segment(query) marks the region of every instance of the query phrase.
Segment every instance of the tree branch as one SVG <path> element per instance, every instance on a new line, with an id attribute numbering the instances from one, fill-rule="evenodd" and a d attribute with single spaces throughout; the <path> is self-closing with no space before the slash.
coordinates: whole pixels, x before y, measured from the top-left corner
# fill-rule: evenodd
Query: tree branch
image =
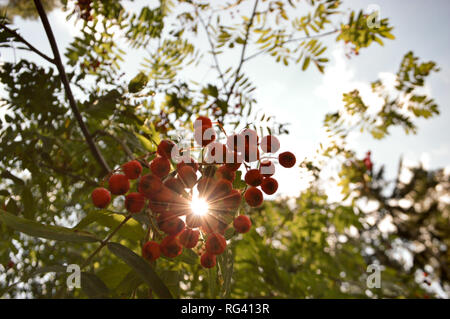
<path id="1" fill-rule="evenodd" d="M 329 35 L 333 34 L 339 31 L 340 30 L 334 29 L 336 30 L 329 31 L 322 34 L 315 35 L 311 36 L 302 37 L 302 38 L 291 39 L 281 42 L 280 45 L 283 45 L 288 43 L 301 41 L 314 38 L 318 38 Z M 254 58 L 259 55 L 269 51 L 271 49 L 264 49 L 264 50 L 257 52 L 251 55 L 244 59 L 244 62 Z"/>
<path id="2" fill-rule="evenodd" d="M 245 54 L 249 38 L 251 26 L 252 26 L 256 11 L 259 0 L 256 0 L 253 9 L 249 22 L 247 25 L 246 33 L 243 46 L 241 53 L 240 61 L 237 69 L 236 72 L 235 78 L 232 84 L 228 93 L 226 103 L 228 104 L 230 98 L 239 76 L 240 71 L 245 60 Z"/>
<path id="3" fill-rule="evenodd" d="M 131 218 L 131 214 L 128 214 L 125 218 L 109 235 L 103 240 L 98 248 L 92 253 L 91 254 L 81 266 L 80 268 L 82 269 L 89 265 L 92 260 L 103 248 L 115 234 L 119 231 L 122 226 L 126 224 L 127 221 Z"/>
<path id="4" fill-rule="evenodd" d="M 195 9 L 197 16 L 198 16 L 201 23 L 204 28 L 207 35 L 207 38 L 210 45 L 212 54 L 214 59 L 215 65 L 216 68 L 222 81 L 224 88 L 225 91 L 226 89 L 226 82 L 224 78 L 223 74 L 220 68 L 217 57 L 214 44 L 213 43 L 208 30 L 208 26 L 206 25 L 199 12 L 198 11 L 197 7 L 195 7 Z"/>
<path id="5" fill-rule="evenodd" d="M 0 23 L 0 27 L 11 34 L 19 41 L 26 45 L 29 49 L 29 50 L 34 52 L 49 62 L 53 64 L 55 63 L 55 60 L 51 58 L 36 48 L 32 45 L 15 31 L 6 26 L 4 23 Z"/>
<path id="6" fill-rule="evenodd" d="M 92 138 L 84 122 L 72 92 L 69 81 L 66 74 L 59 52 L 55 38 L 44 9 L 40 0 L 34 0 L 35 5 L 40 17 L 42 22 L 53 52 L 54 56 L 54 63 L 59 71 L 60 77 L 65 89 L 69 102 L 70 107 L 81 129 L 87 143 L 93 156 L 103 169 L 105 174 L 111 170 L 99 150 Z"/>

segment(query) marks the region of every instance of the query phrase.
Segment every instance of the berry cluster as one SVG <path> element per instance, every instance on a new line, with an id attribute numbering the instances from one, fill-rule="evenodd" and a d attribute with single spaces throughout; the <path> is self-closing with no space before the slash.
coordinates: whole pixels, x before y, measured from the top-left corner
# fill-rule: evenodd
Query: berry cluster
<path id="1" fill-rule="evenodd" d="M 122 165 L 119 172 L 115 172 L 109 176 L 108 188 L 98 187 L 92 193 L 92 201 L 97 208 L 106 208 L 111 201 L 111 195 L 125 195 L 125 207 L 129 213 L 138 213 L 147 208 L 150 217 L 155 220 L 155 240 L 146 242 L 142 248 L 142 256 L 149 261 L 155 261 L 162 254 L 170 259 L 182 254 L 183 248 L 195 248 L 202 243 L 198 250 L 202 252 L 200 262 L 203 267 L 210 268 L 216 266 L 216 257 L 225 251 L 227 244 L 224 232 L 229 229 L 237 233 L 247 233 L 252 225 L 250 218 L 244 215 L 236 216 L 243 198 L 250 207 L 259 207 L 263 201 L 263 192 L 270 195 L 277 191 L 278 183 L 272 176 L 275 172 L 275 164 L 270 158 L 276 158 L 282 167 L 294 167 L 296 160 L 294 154 L 288 152 L 280 153 L 277 158 L 272 156 L 281 148 L 277 138 L 271 135 L 263 137 L 260 142 L 256 132 L 248 129 L 228 137 L 226 144 L 218 143 L 211 119 L 201 116 L 194 122 L 194 139 L 200 146 L 201 162 L 195 161 L 186 150 L 182 150 L 172 141 L 164 140 L 159 143 L 155 156 L 149 164 L 144 160 L 133 160 Z M 243 165 L 246 171 L 245 178 L 245 190 L 235 188 L 236 173 Z M 136 192 L 130 192 L 130 180 L 135 180 Z M 252 168 L 251 164 L 256 164 L 256 168 Z M 260 150 L 267 155 L 260 155 Z M 156 241 L 158 235 L 161 240 Z"/>

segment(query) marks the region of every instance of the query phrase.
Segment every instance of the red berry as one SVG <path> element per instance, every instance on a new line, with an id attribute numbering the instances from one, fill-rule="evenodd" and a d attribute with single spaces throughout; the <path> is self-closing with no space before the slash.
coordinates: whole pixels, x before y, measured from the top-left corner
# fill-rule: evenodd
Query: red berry
<path id="1" fill-rule="evenodd" d="M 126 163 L 122 165 L 122 169 L 124 173 L 127 178 L 132 180 L 137 179 L 140 175 L 142 171 L 142 167 L 138 160 L 133 160 L 131 161 Z"/>
<path id="2" fill-rule="evenodd" d="M 216 256 L 212 254 L 206 252 L 202 254 L 200 260 L 201 265 L 205 268 L 213 268 L 216 264 Z"/>
<path id="3" fill-rule="evenodd" d="M 190 166 L 183 166 L 178 172 L 178 177 L 185 187 L 186 188 L 193 188 L 197 181 L 197 176 L 195 170 Z"/>
<path id="4" fill-rule="evenodd" d="M 261 185 L 261 188 L 266 194 L 271 195 L 275 193 L 277 191 L 278 187 L 278 183 L 276 179 L 269 177 L 264 179 Z"/>
<path id="5" fill-rule="evenodd" d="M 223 179 L 219 179 L 215 184 L 215 186 L 212 192 L 208 197 L 210 199 L 219 199 L 224 197 L 230 193 L 232 189 L 232 184 L 229 180 Z"/>
<path id="6" fill-rule="evenodd" d="M 171 158 L 171 154 L 172 150 L 175 145 L 176 144 L 169 140 L 162 140 L 159 144 L 157 148 L 157 154 L 161 156 L 162 157 L 169 159 Z"/>
<path id="7" fill-rule="evenodd" d="M 171 177 L 164 181 L 164 185 L 168 187 L 170 189 L 179 194 L 183 194 L 185 191 L 184 192 L 185 187 L 181 181 L 177 178 L 173 177 Z"/>
<path id="8" fill-rule="evenodd" d="M 129 193 L 125 198 L 125 206 L 127 210 L 131 213 L 137 213 L 141 212 L 145 205 L 145 201 L 146 199 L 143 194 L 136 192 L 132 193 Z"/>
<path id="9" fill-rule="evenodd" d="M 260 145 L 263 152 L 268 153 L 276 153 L 280 148 L 280 143 L 278 139 L 274 136 L 270 135 L 266 136 L 264 136 L 262 140 Z"/>
<path id="10" fill-rule="evenodd" d="M 211 142 L 207 147 L 206 159 L 208 163 L 224 163 L 226 162 L 227 154 L 227 149 L 225 145 L 219 142 Z"/>
<path id="11" fill-rule="evenodd" d="M 156 260 L 160 257 L 160 246 L 157 242 L 151 241 L 147 241 L 142 248 L 142 254 L 143 258 L 147 260 L 152 262 Z"/>
<path id="12" fill-rule="evenodd" d="M 216 138 L 216 136 L 213 128 L 209 126 L 202 126 L 200 127 L 195 127 L 194 130 L 194 138 L 197 143 L 203 147 L 214 141 Z"/>
<path id="13" fill-rule="evenodd" d="M 233 182 L 236 174 L 234 170 L 229 169 L 228 166 L 224 165 L 218 168 L 216 172 L 216 176 L 220 179 L 221 178 L 228 180 L 231 182 Z"/>
<path id="14" fill-rule="evenodd" d="M 252 169 L 248 171 L 247 172 L 245 176 L 245 181 L 248 185 L 253 186 L 258 186 L 262 183 L 263 177 L 258 169 Z"/>
<path id="15" fill-rule="evenodd" d="M 249 188 L 248 188 L 244 195 L 244 197 L 247 203 L 252 207 L 257 207 L 261 205 L 263 201 L 263 195 L 261 191 L 257 188 L 255 187 L 251 187 Z"/>
<path id="16" fill-rule="evenodd" d="M 190 228 L 197 228 L 201 226 L 202 224 L 202 217 L 198 215 L 193 213 L 190 213 L 186 215 L 186 225 Z"/>
<path id="17" fill-rule="evenodd" d="M 15 265 L 15 263 L 11 260 L 9 260 L 7 264 L 7 268 L 6 266 L 7 269 L 12 269 Z"/>
<path id="18" fill-rule="evenodd" d="M 109 180 L 108 184 L 110 192 L 115 195 L 122 195 L 126 193 L 127 193 L 130 188 L 130 184 L 128 179 L 125 175 L 121 174 L 113 174 L 109 179 Z"/>
<path id="19" fill-rule="evenodd" d="M 173 235 L 173 236 L 177 235 L 182 232 L 185 228 L 185 224 L 183 220 L 178 217 L 170 216 L 170 213 L 166 213 L 162 214 L 158 217 L 159 227 L 162 231 L 169 235 Z"/>
<path id="20" fill-rule="evenodd" d="M 229 170 L 233 171 L 237 171 L 241 165 L 243 161 L 243 159 L 242 155 L 241 155 L 236 152 L 232 151 L 228 151 L 225 165 Z"/>
<path id="21" fill-rule="evenodd" d="M 153 174 L 159 177 L 164 177 L 168 175 L 170 171 L 170 161 L 165 157 L 164 157 L 159 156 L 152 160 L 150 164 L 150 168 Z"/>
<path id="22" fill-rule="evenodd" d="M 108 206 L 111 200 L 111 196 L 110 192 L 106 189 L 102 187 L 101 187 L 94 189 L 91 195 L 92 200 L 94 205 L 95 206 L 99 208 L 104 208 Z"/>
<path id="23" fill-rule="evenodd" d="M 209 197 L 214 189 L 215 187 L 216 181 L 213 179 L 209 177 L 202 177 L 199 181 L 198 180 L 197 187 L 200 197 Z"/>
<path id="24" fill-rule="evenodd" d="M 181 169 L 181 167 L 186 166 L 190 166 L 196 171 L 198 171 L 199 164 L 193 159 L 191 157 L 189 161 L 181 161 L 181 162 L 177 164 L 177 170 Z"/>
<path id="25" fill-rule="evenodd" d="M 280 153 L 278 157 L 279 161 L 280 164 L 284 167 L 289 168 L 294 166 L 296 162 L 296 158 L 294 154 L 290 152 L 282 152 L 284 153 Z"/>
<path id="26" fill-rule="evenodd" d="M 246 128 L 239 134 L 243 136 L 244 136 L 245 146 L 245 148 L 249 147 L 257 147 L 257 146 L 259 139 L 259 138 L 256 131 L 252 130 L 253 129 Z"/>
<path id="27" fill-rule="evenodd" d="M 198 116 L 194 123 L 194 128 L 205 126 L 208 127 L 212 127 L 212 122 L 208 117 L 204 116 Z"/>
<path id="28" fill-rule="evenodd" d="M 260 159 L 260 155 L 258 147 L 254 145 L 245 146 L 244 157 L 245 162 L 254 162 Z"/>
<path id="29" fill-rule="evenodd" d="M 189 248 L 193 248 L 197 245 L 199 238 L 200 232 L 197 230 L 189 229 L 185 229 L 179 236 L 179 241 L 184 247 Z"/>
<path id="30" fill-rule="evenodd" d="M 234 220 L 233 225 L 235 229 L 238 233 L 247 233 L 250 229 L 252 225 L 250 218 L 244 215 L 238 215 Z"/>
<path id="31" fill-rule="evenodd" d="M 227 138 L 227 147 L 231 150 L 237 151 L 241 151 L 244 150 L 245 146 L 245 138 L 243 135 L 239 134 L 235 134 L 228 137 Z"/>
<path id="32" fill-rule="evenodd" d="M 182 247 L 177 237 L 173 236 L 168 236 L 164 238 L 160 244 L 160 249 L 163 254 L 168 258 L 172 258 L 176 257 L 182 253 Z"/>
<path id="33" fill-rule="evenodd" d="M 275 172 L 275 165 L 273 162 L 269 161 L 261 161 L 260 168 L 259 170 L 262 176 L 263 175 L 264 177 L 268 177 L 272 176 Z"/>
<path id="34" fill-rule="evenodd" d="M 148 198 L 151 198 L 153 194 L 160 192 L 163 188 L 163 184 L 160 179 L 153 175 L 149 174 L 148 174 L 141 177 L 138 187 L 139 192 L 141 193 Z"/>
<path id="35" fill-rule="evenodd" d="M 234 210 L 236 209 L 240 206 L 241 200 L 241 194 L 239 190 L 234 189 L 225 197 L 224 198 L 221 207 L 222 205 L 224 209 Z"/>
<path id="36" fill-rule="evenodd" d="M 206 243 L 206 251 L 211 254 L 218 255 L 222 254 L 224 252 L 227 245 L 225 237 L 222 235 L 217 233 L 213 233 L 208 236 Z"/>

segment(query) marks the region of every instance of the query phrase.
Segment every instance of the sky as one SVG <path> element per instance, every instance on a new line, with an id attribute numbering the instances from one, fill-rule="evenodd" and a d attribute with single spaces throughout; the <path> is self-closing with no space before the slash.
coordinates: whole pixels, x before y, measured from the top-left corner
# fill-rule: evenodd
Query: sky
<path id="1" fill-rule="evenodd" d="M 405 164 L 412 165 L 422 162 L 426 168 L 450 167 L 450 144 L 449 135 L 450 111 L 448 106 L 450 77 L 450 38 L 446 30 L 450 30 L 450 1 L 443 0 L 425 1 L 414 0 L 374 1 L 353 0 L 344 2 L 344 8 L 357 10 L 376 5 L 380 8 L 381 18 L 389 17 L 396 40 L 390 41 L 386 40 L 384 48 L 376 44 L 349 59 L 345 57 L 345 48 L 339 44 L 335 44 L 333 36 L 327 40 L 330 62 L 322 75 L 312 66 L 304 73 L 298 64 L 285 67 L 268 57 L 260 56 L 247 62 L 243 68 L 257 87 L 255 97 L 258 102 L 256 108 L 267 114 L 276 116 L 277 121 L 289 123 L 290 135 L 280 136 L 281 150 L 294 151 L 299 162 L 313 154 L 324 137 L 323 120 L 326 113 L 335 111 L 342 107 L 342 93 L 359 89 L 365 102 L 376 107 L 377 101 L 370 91 L 370 83 L 379 78 L 389 81 L 397 71 L 404 54 L 411 50 L 424 61 L 434 60 L 442 70 L 430 77 L 425 89 L 436 101 L 440 108 L 441 116 L 428 120 L 418 120 L 418 135 L 407 135 L 400 129 L 393 129 L 388 137 L 379 141 L 366 134 L 349 136 L 349 145 L 361 159 L 367 151 L 371 151 L 375 168 L 385 164 L 387 177 L 394 178 L 397 171 L 399 158 L 403 155 Z M 287 169 L 279 168 L 275 174 L 280 186 L 278 195 L 295 196 L 308 186 L 308 180 L 301 172 L 300 168 Z M 66 21 L 64 12 L 54 11 L 49 16 L 61 53 L 80 31 L 74 20 Z M 14 23 L 21 35 L 50 56 L 51 51 L 40 22 L 18 19 Z M 42 64 L 47 63 L 31 53 L 8 49 L 0 49 L 0 59 L 12 61 L 25 57 Z M 127 75 L 131 78 L 140 67 L 141 58 L 145 56 L 145 51 L 134 53 L 127 57 L 124 67 L 129 71 Z M 212 62 L 205 58 L 196 70 L 200 81 L 212 81 L 217 75 L 210 68 Z M 218 60 L 223 67 L 237 64 L 235 55 L 229 54 Z M 331 186 L 326 190 L 332 200 L 339 200 L 339 189 Z M 138 0 L 128 7 L 136 11 L 146 1 Z M 207 42 L 197 44 L 207 50 Z M 250 6 L 244 6 L 241 11 L 250 10 Z M 192 69 L 183 71 L 192 76 Z M 249 47 L 248 52 L 252 53 L 255 48 Z"/>

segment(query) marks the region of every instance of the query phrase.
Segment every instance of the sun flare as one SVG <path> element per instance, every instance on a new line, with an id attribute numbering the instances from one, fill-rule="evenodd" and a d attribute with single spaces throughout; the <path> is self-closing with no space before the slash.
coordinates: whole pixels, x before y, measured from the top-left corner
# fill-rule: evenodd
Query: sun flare
<path id="1" fill-rule="evenodd" d="M 203 216 L 207 214 L 209 208 L 208 204 L 204 199 L 197 196 L 193 196 L 191 203 L 191 208 L 193 213 L 199 216 Z"/>

